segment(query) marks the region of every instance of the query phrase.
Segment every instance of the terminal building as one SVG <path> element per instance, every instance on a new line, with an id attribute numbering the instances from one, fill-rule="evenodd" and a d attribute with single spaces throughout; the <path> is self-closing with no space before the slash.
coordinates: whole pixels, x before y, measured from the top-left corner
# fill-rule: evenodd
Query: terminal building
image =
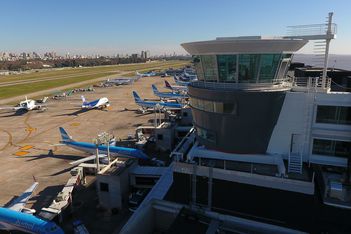
<path id="1" fill-rule="evenodd" d="M 347 233 L 351 231 L 351 226 L 348 220 L 351 214 L 351 93 L 330 91 L 331 81 L 324 72 L 322 77 L 296 77 L 286 76 L 293 54 L 305 45 L 309 40 L 324 39 L 328 45 L 335 33 L 331 26 L 331 15 L 326 35 L 315 35 L 282 37 L 233 37 L 182 44 L 183 48 L 192 55 L 198 78 L 188 85 L 194 127 L 171 154 L 173 161 L 122 230 L 121 233 L 295 233 Z"/>

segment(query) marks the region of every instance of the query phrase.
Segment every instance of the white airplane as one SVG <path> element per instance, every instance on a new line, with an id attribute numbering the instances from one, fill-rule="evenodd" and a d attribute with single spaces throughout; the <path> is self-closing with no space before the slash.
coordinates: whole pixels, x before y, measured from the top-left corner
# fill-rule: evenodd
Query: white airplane
<path id="1" fill-rule="evenodd" d="M 118 78 L 114 79 L 108 79 L 104 82 L 108 84 L 119 85 L 126 85 L 131 84 L 133 83 L 135 79 L 131 78 Z"/>
<path id="2" fill-rule="evenodd" d="M 186 86 L 177 86 L 171 85 L 166 79 L 165 81 L 165 88 L 166 88 L 175 92 L 185 92 L 185 94 L 188 90 L 188 87 Z"/>
<path id="3" fill-rule="evenodd" d="M 136 75 L 142 77 L 150 77 L 158 75 L 157 74 L 157 73 L 153 71 L 149 71 L 149 72 L 142 73 L 136 72 Z"/>
<path id="4" fill-rule="evenodd" d="M 38 186 L 38 182 L 34 182 L 22 195 L 17 198 L 6 207 L 0 207 L 0 230 L 13 231 L 19 231 L 28 233 L 63 234 L 63 230 L 54 223 L 55 222 L 43 220 L 33 215 L 36 210 L 24 208 L 26 204 L 31 197 L 34 191 Z"/>
<path id="5" fill-rule="evenodd" d="M 0 107 L 0 111 L 2 109 L 4 110 L 9 109 L 13 111 L 24 111 L 39 110 L 43 110 L 47 108 L 46 105 L 38 104 L 38 101 L 32 100 L 33 99 L 28 99 L 26 95 L 26 99 L 22 101 L 17 105 L 13 107 Z M 40 101 L 40 103 L 45 103 L 47 99 L 47 96 Z"/>
<path id="6" fill-rule="evenodd" d="M 84 109 L 103 109 L 110 106 L 110 104 L 108 98 L 105 97 L 89 102 L 88 103 L 83 95 L 81 97 L 83 104 L 82 102 L 81 108 Z"/>

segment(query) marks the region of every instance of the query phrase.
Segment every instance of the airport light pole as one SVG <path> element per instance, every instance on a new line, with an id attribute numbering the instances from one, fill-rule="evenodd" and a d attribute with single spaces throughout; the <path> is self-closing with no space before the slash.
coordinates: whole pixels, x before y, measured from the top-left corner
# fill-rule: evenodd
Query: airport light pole
<path id="1" fill-rule="evenodd" d="M 96 168 L 97 166 L 96 171 L 96 176 L 100 170 L 99 159 L 99 151 L 98 147 L 101 143 L 100 139 L 99 138 L 98 136 L 97 138 L 94 138 L 93 141 L 94 145 L 95 143 L 96 149 Z"/>
<path id="2" fill-rule="evenodd" d="M 108 163 L 110 163 L 110 138 L 111 140 L 110 134 L 109 134 L 105 132 L 104 132 L 100 134 L 99 133 L 98 137 L 100 141 L 101 142 L 105 144 L 106 144 L 107 148 L 107 151 Z"/>
<path id="3" fill-rule="evenodd" d="M 155 122 L 155 126 L 156 128 L 159 124 L 160 123 L 161 125 L 161 106 L 157 103 L 154 108 L 155 119 L 154 124 Z"/>

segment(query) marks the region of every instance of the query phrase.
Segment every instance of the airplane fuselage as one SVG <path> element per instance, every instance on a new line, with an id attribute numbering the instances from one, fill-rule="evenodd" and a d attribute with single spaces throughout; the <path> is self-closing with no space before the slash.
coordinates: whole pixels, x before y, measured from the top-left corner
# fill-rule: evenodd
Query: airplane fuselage
<path id="1" fill-rule="evenodd" d="M 188 97 L 185 95 L 169 92 L 158 92 L 156 93 L 155 91 L 155 95 L 161 98 L 168 99 L 166 98 L 171 99 L 183 99 Z"/>
<path id="2" fill-rule="evenodd" d="M 55 234 L 62 234 L 64 233 L 61 228 L 58 227 L 54 222 L 48 221 L 43 220 L 33 215 L 20 212 L 5 208 L 0 208 L 0 230 L 15 231 L 20 231 L 28 233 L 39 234 L 46 234 L 50 233 Z"/>
<path id="3" fill-rule="evenodd" d="M 104 97 L 99 99 L 98 99 L 94 101 L 83 103 L 81 107 L 83 108 L 81 109 L 89 109 L 100 108 L 104 108 L 110 106 L 109 101 L 106 97 Z"/>
<path id="4" fill-rule="evenodd" d="M 113 146 L 109 146 L 110 155 L 112 156 L 116 156 L 123 157 L 123 156 L 136 158 L 147 160 L 149 159 L 147 155 L 146 155 L 141 151 L 136 149 L 130 148 Z M 68 146 L 77 150 L 85 152 L 91 154 L 95 154 L 96 152 L 96 145 L 92 143 L 83 142 L 69 141 L 63 141 L 62 143 Z M 98 148 L 100 154 L 107 154 L 108 152 L 107 145 L 99 145 Z"/>
<path id="5" fill-rule="evenodd" d="M 175 109 L 180 109 L 184 106 L 183 105 L 179 103 L 161 102 L 156 102 L 142 101 L 138 101 L 137 104 L 143 108 L 148 108 L 150 109 L 157 108 L 157 104 L 160 108 L 165 108 L 170 110 Z"/>

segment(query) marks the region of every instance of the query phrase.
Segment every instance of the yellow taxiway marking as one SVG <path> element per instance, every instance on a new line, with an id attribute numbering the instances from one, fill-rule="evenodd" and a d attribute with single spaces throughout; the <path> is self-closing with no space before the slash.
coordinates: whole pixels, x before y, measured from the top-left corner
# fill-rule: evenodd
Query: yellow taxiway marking
<path id="1" fill-rule="evenodd" d="M 20 150 L 25 151 L 26 150 L 28 150 L 34 147 L 31 145 L 26 145 L 22 147 L 21 146 Z"/>
<path id="2" fill-rule="evenodd" d="M 69 125 L 71 126 L 75 126 L 73 127 L 78 126 L 81 124 L 78 122 L 74 122 Z"/>
<path id="3" fill-rule="evenodd" d="M 24 130 L 30 133 L 37 130 L 35 129 L 37 128 L 28 127 Z"/>
<path id="4" fill-rule="evenodd" d="M 0 129 L 0 131 L 1 131 L 5 132 L 8 136 L 8 140 L 7 144 L 2 147 L 1 149 L 0 147 L 0 151 L 4 150 L 6 147 L 13 145 L 13 139 L 12 134 L 8 131 L 4 129 Z"/>
<path id="5" fill-rule="evenodd" d="M 19 151 L 15 153 L 15 156 L 24 156 L 28 154 L 30 152 L 26 151 Z"/>

